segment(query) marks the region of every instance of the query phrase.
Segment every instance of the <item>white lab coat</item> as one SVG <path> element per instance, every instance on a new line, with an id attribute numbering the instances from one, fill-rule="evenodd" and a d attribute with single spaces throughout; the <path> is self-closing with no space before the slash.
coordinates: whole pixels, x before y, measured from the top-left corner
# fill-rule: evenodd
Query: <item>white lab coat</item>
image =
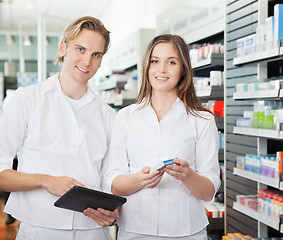
<path id="1" fill-rule="evenodd" d="M 145 166 L 153 167 L 161 161 L 173 158 L 179 158 L 188 161 L 190 167 L 201 175 L 207 177 L 213 184 L 216 192 L 220 185 L 218 155 L 219 142 L 217 129 L 213 115 L 207 112 L 198 112 L 203 118 L 194 116 L 186 112 L 183 102 L 178 98 L 170 110 L 159 122 L 155 113 L 151 106 L 141 108 L 142 104 L 134 104 L 119 111 L 116 116 L 113 126 L 110 148 L 110 167 L 107 172 L 107 181 L 110 187 L 113 180 L 119 174 L 135 173 L 141 170 Z M 191 194 L 182 182 L 165 173 L 160 182 L 155 188 L 145 188 L 127 197 L 128 199 L 127 203 L 122 206 L 118 223 L 123 230 L 131 233 L 146 234 L 155 236 L 178 237 L 187 236 L 201 231 L 207 226 L 208 221 L 202 201 Z"/>
<path id="2" fill-rule="evenodd" d="M 102 190 L 102 182 L 104 167 L 107 162 L 107 150 L 112 122 L 115 113 L 111 108 L 100 100 L 89 87 L 84 102 L 75 115 L 59 84 L 58 75 L 55 75 L 41 83 L 18 89 L 0 119 L 0 171 L 11 168 L 14 155 L 18 154 L 19 163 L 18 172 L 29 173 L 48 174 L 54 176 L 67 176 L 72 177 L 88 187 L 93 189 Z M 5 208 L 6 211 L 22 222 L 41 227 L 60 229 L 93 229 L 101 227 L 93 220 L 80 213 L 55 207 L 52 205 L 59 198 L 42 189 L 37 190 L 11 193 L 10 197 Z"/>

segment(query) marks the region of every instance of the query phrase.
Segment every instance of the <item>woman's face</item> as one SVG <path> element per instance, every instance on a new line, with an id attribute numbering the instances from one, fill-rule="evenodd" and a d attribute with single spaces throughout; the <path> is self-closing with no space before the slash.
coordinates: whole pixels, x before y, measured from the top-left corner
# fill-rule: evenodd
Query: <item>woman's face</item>
<path id="1" fill-rule="evenodd" d="M 159 91 L 177 94 L 177 86 L 182 74 L 183 69 L 181 59 L 175 46 L 171 43 L 158 43 L 154 48 L 152 52 L 150 60 L 150 64 L 148 74 L 149 81 L 152 87 L 154 92 Z"/>

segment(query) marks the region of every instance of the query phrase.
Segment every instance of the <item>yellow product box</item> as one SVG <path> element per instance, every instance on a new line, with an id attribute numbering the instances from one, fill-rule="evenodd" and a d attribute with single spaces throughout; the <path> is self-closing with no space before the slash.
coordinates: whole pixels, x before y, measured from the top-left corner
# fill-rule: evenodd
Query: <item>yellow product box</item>
<path id="1" fill-rule="evenodd" d="M 231 240 L 231 238 L 227 236 L 222 236 L 222 240 Z"/>
<path id="2" fill-rule="evenodd" d="M 243 238 L 243 234 L 239 233 L 234 233 L 234 236 L 241 239 Z"/>
<path id="3" fill-rule="evenodd" d="M 252 239 L 254 238 L 248 235 L 243 235 L 243 238 L 246 239 Z"/>

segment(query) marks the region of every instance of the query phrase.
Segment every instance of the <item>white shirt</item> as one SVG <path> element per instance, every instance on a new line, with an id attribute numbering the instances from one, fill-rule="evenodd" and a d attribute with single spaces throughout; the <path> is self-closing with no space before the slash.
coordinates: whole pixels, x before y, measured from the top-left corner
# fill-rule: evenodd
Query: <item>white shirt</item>
<path id="1" fill-rule="evenodd" d="M 207 177 L 213 184 L 216 192 L 220 185 L 218 155 L 218 132 L 213 115 L 207 112 L 198 112 L 203 118 L 194 116 L 186 112 L 183 102 L 177 99 L 170 111 L 159 122 L 155 113 L 151 106 L 141 108 L 142 104 L 134 104 L 119 111 L 114 121 L 110 146 L 110 167 L 107 172 L 107 183 L 111 186 L 113 179 L 120 174 L 135 173 L 141 170 L 145 166 L 153 167 L 161 161 L 173 158 L 179 158 L 188 161 L 190 167 L 201 175 Z M 202 201 L 191 194 L 184 184 L 178 180 L 165 173 L 160 182 L 155 188 L 145 188 L 131 195 L 127 196 L 128 201 L 122 206 L 120 216 L 118 223 L 121 228 L 127 232 L 170 237 L 178 237 L 190 235 L 198 232 L 204 229 L 208 223 Z"/>
<path id="2" fill-rule="evenodd" d="M 54 176 L 67 176 L 72 177 L 88 187 L 93 189 L 102 190 L 102 182 L 103 174 L 107 161 L 107 148 L 110 138 L 110 132 L 114 115 L 114 110 L 104 103 L 88 88 L 86 96 L 75 114 L 59 84 L 58 75 L 54 75 L 45 81 L 25 88 L 18 89 L 0 119 L 0 171 L 11 169 L 13 157 L 18 154 L 19 163 L 18 172 L 29 173 L 48 174 Z M 100 227 L 96 222 L 80 213 L 55 207 L 52 205 L 59 198 L 42 189 L 12 193 L 4 210 L 13 215 L 16 219 L 37 226 L 60 229 L 92 229 Z"/>

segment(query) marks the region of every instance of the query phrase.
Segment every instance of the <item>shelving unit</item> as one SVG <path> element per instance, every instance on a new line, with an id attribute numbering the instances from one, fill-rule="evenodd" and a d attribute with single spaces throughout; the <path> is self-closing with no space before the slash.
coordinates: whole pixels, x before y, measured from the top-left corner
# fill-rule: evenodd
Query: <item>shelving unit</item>
<path id="1" fill-rule="evenodd" d="M 192 66 L 195 76 L 199 76 L 197 75 L 208 77 L 210 76 L 210 71 L 215 69 L 223 70 L 224 62 L 224 54 L 220 54 L 212 53 L 209 58 L 193 63 Z M 208 102 L 210 100 L 224 100 L 224 85 L 218 86 L 209 86 L 206 88 L 200 90 L 196 90 L 196 94 L 202 103 Z M 208 235 L 213 239 L 219 239 L 224 233 L 224 218 L 209 218 L 209 224 L 207 228 Z M 219 131 L 224 132 L 224 117 L 215 117 L 216 124 Z M 224 149 L 219 149 L 218 157 L 220 164 L 224 164 Z M 222 183 L 218 191 L 218 194 L 224 194 L 224 190 L 223 175 L 222 178 Z M 209 38 L 208 41 L 209 43 Z"/>
<path id="2" fill-rule="evenodd" d="M 274 58 L 278 59 L 278 57 L 282 57 L 280 55 L 280 48 L 274 48 L 276 49 L 272 49 L 265 51 L 259 52 L 249 55 L 244 56 L 242 57 L 238 57 L 234 58 L 233 63 L 236 66 L 251 63 L 257 64 L 261 61 L 270 61 L 274 59 Z"/>
<path id="3" fill-rule="evenodd" d="M 280 77 L 280 71 L 273 71 L 269 68 L 279 68 L 283 58 L 282 51 L 282 47 L 256 53 L 242 57 L 236 57 L 236 40 L 255 33 L 258 25 L 265 23 L 265 19 L 273 14 L 273 6 L 278 3 L 283 4 L 283 1 L 256 0 L 248 1 L 239 0 L 241 1 L 227 1 L 227 30 L 226 71 L 227 80 L 226 83 L 226 120 L 227 124 L 226 143 L 226 192 L 225 197 L 227 214 L 226 221 L 227 224 L 226 231 L 231 232 L 240 231 L 245 234 L 248 234 L 254 237 L 279 237 L 283 233 L 279 219 L 275 219 L 262 214 L 236 202 L 236 195 L 256 195 L 259 189 L 273 188 L 283 190 L 281 182 L 276 179 L 270 178 L 244 170 L 235 168 L 236 157 L 240 155 L 251 154 L 258 154 L 274 153 L 277 151 L 283 150 L 282 139 L 283 134 L 278 130 L 238 127 L 234 126 L 237 118 L 242 115 L 244 110 L 253 110 L 253 101 L 265 99 L 267 101 L 283 101 L 280 98 L 283 94 L 278 90 L 239 93 L 235 92 L 235 86 L 239 83 L 254 83 L 262 78 L 267 79 L 275 77 Z M 271 146 L 271 143 L 278 142 Z"/>
<path id="4" fill-rule="evenodd" d="M 143 55 L 147 46 L 150 41 L 155 35 L 155 29 L 145 29 L 143 28 L 136 31 L 122 41 L 111 47 L 108 52 L 105 56 L 99 74 L 102 79 L 105 79 L 110 76 L 114 72 L 123 72 L 129 75 L 128 77 L 130 78 L 131 73 L 136 72 L 137 80 L 137 89 L 131 92 L 130 96 L 124 92 L 124 94 L 121 93 L 123 98 L 121 105 L 119 101 L 116 101 L 112 99 L 108 103 L 110 106 L 115 108 L 120 109 L 131 104 L 135 103 L 141 83 L 142 71 L 142 61 Z M 105 80 L 101 86 L 95 83 L 95 90 L 99 92 L 116 90 L 123 91 L 125 86 L 126 82 L 113 82 Z M 107 102 L 109 100 L 103 99 Z"/>
<path id="5" fill-rule="evenodd" d="M 282 89 L 278 90 L 268 90 L 264 91 L 248 92 L 234 92 L 233 95 L 233 99 L 237 100 L 254 99 L 270 99 L 275 98 L 282 97 L 283 95 Z"/>
<path id="6" fill-rule="evenodd" d="M 235 126 L 233 130 L 233 133 L 236 134 L 240 134 L 250 136 L 266 138 L 278 139 L 283 139 L 283 138 L 281 138 L 282 134 L 281 131 L 268 129 L 251 128 L 239 127 Z"/>
<path id="7" fill-rule="evenodd" d="M 224 64 L 224 54 L 222 53 L 212 53 L 209 58 L 201 60 L 201 61 L 196 62 L 192 63 L 192 67 L 194 70 L 198 70 L 210 68 L 214 66 L 223 66 Z"/>
<path id="8" fill-rule="evenodd" d="M 267 185 L 278 189 L 283 190 L 283 186 L 279 179 L 272 178 L 258 174 L 242 169 L 236 168 L 234 168 L 233 172 L 234 174 L 245 178 L 248 179 L 261 183 L 265 185 Z"/>
<path id="9" fill-rule="evenodd" d="M 280 220 L 278 219 L 274 219 L 273 217 L 269 217 L 262 214 L 258 212 L 253 210 L 250 208 L 238 203 L 234 202 L 233 204 L 233 208 L 238 211 L 243 213 L 248 216 L 278 231 L 280 230 L 281 233 L 283 233 L 282 228 L 282 224 L 280 224 Z"/>
<path id="10" fill-rule="evenodd" d="M 211 99 L 216 100 L 223 100 L 224 98 L 224 86 L 222 85 L 218 86 L 209 86 L 209 88 L 208 89 L 196 91 L 196 93 L 199 99 L 203 100 L 207 99 L 207 100 Z"/>

